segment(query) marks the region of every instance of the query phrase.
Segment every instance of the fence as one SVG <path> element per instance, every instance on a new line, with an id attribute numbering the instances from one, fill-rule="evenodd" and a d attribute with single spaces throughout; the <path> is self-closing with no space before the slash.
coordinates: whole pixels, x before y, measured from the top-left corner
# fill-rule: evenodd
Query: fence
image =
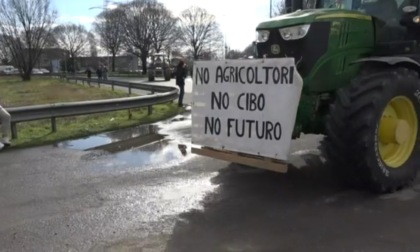
<path id="1" fill-rule="evenodd" d="M 128 93 L 132 94 L 132 89 L 136 89 L 150 91 L 151 93 L 147 95 L 136 97 L 129 97 L 113 99 L 108 99 L 88 101 L 60 103 L 17 107 L 12 107 L 6 108 L 12 117 L 12 139 L 18 138 L 17 123 L 46 119 L 51 119 L 51 128 L 53 132 L 57 132 L 56 122 L 56 118 L 72 116 L 86 115 L 90 114 L 115 111 L 129 109 L 144 107 L 148 107 L 148 115 L 153 113 L 152 105 L 155 105 L 170 102 L 178 98 L 178 90 L 176 87 L 153 85 L 141 83 L 134 83 L 109 80 L 90 80 L 80 77 L 66 77 L 55 75 L 54 77 L 65 79 L 71 81 L 94 84 L 101 85 L 111 85 L 113 91 L 115 86 L 124 87 L 128 89 Z"/>

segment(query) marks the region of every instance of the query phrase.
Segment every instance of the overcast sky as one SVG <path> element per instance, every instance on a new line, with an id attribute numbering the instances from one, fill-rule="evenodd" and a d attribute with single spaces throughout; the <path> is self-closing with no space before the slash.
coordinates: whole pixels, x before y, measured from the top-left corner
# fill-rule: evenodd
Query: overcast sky
<path id="1" fill-rule="evenodd" d="M 233 49 L 243 50 L 247 46 L 255 39 L 255 28 L 259 22 L 263 21 L 269 17 L 269 10 L 270 0 L 180 0 L 157 0 L 165 4 L 167 8 L 171 10 L 175 15 L 179 15 L 182 11 L 193 5 L 206 9 L 207 11 L 216 16 L 216 19 L 219 24 L 222 31 L 226 37 L 227 44 Z M 101 10 L 99 8 L 93 9 L 88 9 L 92 7 L 103 7 L 103 0 L 52 0 L 53 5 L 59 11 L 59 22 L 71 22 L 84 24 L 89 28 L 95 17 Z M 126 2 L 126 0 L 116 0 L 116 2 Z"/>

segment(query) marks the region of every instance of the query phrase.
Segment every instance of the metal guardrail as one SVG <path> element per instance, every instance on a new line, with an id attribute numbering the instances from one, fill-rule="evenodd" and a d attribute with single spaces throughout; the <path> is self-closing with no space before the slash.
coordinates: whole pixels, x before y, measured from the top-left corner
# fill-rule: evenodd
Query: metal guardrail
<path id="1" fill-rule="evenodd" d="M 144 107 L 148 107 L 148 113 L 152 115 L 152 106 L 158 104 L 170 102 L 178 98 L 178 89 L 175 87 L 163 86 L 140 83 L 141 84 L 110 80 L 101 80 L 91 79 L 90 82 L 87 78 L 77 77 L 64 77 L 56 75 L 52 77 L 64 78 L 68 81 L 80 81 L 92 84 L 95 83 L 99 86 L 102 84 L 114 86 L 127 87 L 130 95 L 132 89 L 151 91 L 152 94 L 143 96 L 88 101 L 72 102 L 38 105 L 32 106 L 8 107 L 7 110 L 11 115 L 12 119 L 12 138 L 15 139 L 18 137 L 17 130 L 17 123 L 31 121 L 46 119 L 51 119 L 51 127 L 53 132 L 56 132 L 56 118 L 62 117 L 75 116 L 114 111 L 137 108 Z"/>

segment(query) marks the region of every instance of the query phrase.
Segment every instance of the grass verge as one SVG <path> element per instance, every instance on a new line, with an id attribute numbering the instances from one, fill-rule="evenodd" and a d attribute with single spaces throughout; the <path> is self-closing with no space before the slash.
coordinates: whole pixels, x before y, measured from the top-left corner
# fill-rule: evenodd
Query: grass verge
<path id="1" fill-rule="evenodd" d="M 50 144 L 65 140 L 79 138 L 103 132 L 156 122 L 175 116 L 183 110 L 174 103 L 167 103 L 153 106 L 153 111 L 152 115 L 148 115 L 147 108 L 134 109 L 130 111 L 126 110 L 111 112 L 82 116 L 61 118 L 56 118 L 57 128 L 57 132 L 51 132 L 51 124 L 50 120 L 43 120 L 31 122 L 25 122 L 17 124 L 18 130 L 18 139 L 13 140 L 13 148 L 22 148 Z M 131 119 L 129 115 L 131 112 Z"/>
<path id="2" fill-rule="evenodd" d="M 10 107 L 32 105 L 45 104 L 61 102 L 66 102 L 90 100 L 107 99 L 123 97 L 127 97 L 129 93 L 119 90 L 112 91 L 110 88 L 99 88 L 94 84 L 90 87 L 86 85 L 72 83 L 68 83 L 59 79 L 51 78 L 34 77 L 30 82 L 23 82 L 17 77 L 2 77 L 0 80 L 0 104 L 6 107 Z"/>
<path id="3" fill-rule="evenodd" d="M 175 103 L 170 102 L 153 106 L 153 113 L 149 116 L 147 108 L 143 108 L 102 113 L 90 115 L 72 117 L 56 118 L 57 132 L 51 132 L 51 120 L 43 120 L 28 122 L 24 122 L 17 124 L 18 134 L 18 139 L 13 139 L 11 149 L 37 146 L 56 143 L 60 141 L 88 136 L 93 134 L 160 121 L 176 115 L 184 110 L 178 107 Z M 17 106 L 64 102 L 126 97 L 127 93 L 123 91 L 114 91 L 106 89 L 66 83 L 57 79 L 43 78 L 34 78 L 30 83 L 23 83 L 18 78 L 2 78 L 0 81 L 0 103 L 9 106 Z"/>

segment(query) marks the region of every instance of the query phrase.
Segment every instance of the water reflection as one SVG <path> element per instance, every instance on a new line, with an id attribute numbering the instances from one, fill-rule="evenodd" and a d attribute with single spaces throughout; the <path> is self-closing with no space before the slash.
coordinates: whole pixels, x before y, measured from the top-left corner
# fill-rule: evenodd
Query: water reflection
<path id="1" fill-rule="evenodd" d="M 184 156 L 182 154 L 179 150 L 177 144 L 170 142 L 167 139 L 162 141 L 156 142 L 149 145 L 137 148 L 127 151 L 120 152 L 115 154 L 115 159 L 122 161 L 126 164 L 132 166 L 139 166 L 143 167 L 150 166 L 160 166 L 163 164 L 169 164 L 173 165 L 174 161 L 178 162 L 182 160 Z"/>
<path id="2" fill-rule="evenodd" d="M 112 142 L 112 139 L 105 135 L 106 134 L 101 134 L 99 135 L 91 136 L 89 137 L 80 139 L 61 142 L 55 145 L 55 146 L 65 148 L 75 149 L 80 150 L 84 150 L 98 146 L 108 144 Z"/>
<path id="3" fill-rule="evenodd" d="M 122 129 L 124 130 L 113 131 L 106 134 L 107 136 L 113 140 L 113 142 L 118 141 L 128 140 L 128 139 L 146 135 L 153 134 L 158 132 L 158 128 L 157 125 L 149 124 L 151 125 L 145 125 L 139 126 L 132 128 Z"/>
<path id="4" fill-rule="evenodd" d="M 187 112 L 185 115 L 180 115 L 165 121 L 154 124 L 146 125 L 120 130 L 105 133 L 81 139 L 68 141 L 59 144 L 59 146 L 69 148 L 81 150 L 103 150 L 112 154 L 113 161 L 108 165 L 97 168 L 99 169 L 121 169 L 120 165 L 124 165 L 127 169 L 131 169 L 128 167 L 142 167 L 142 169 L 153 168 L 165 166 L 172 166 L 184 161 L 194 155 L 188 152 L 191 142 L 191 114 Z"/>
<path id="5" fill-rule="evenodd" d="M 108 132 L 97 135 L 90 136 L 85 138 L 74 140 L 64 141 L 56 145 L 59 147 L 69 148 L 73 149 L 82 150 L 87 150 L 97 148 L 97 147 L 113 143 L 120 142 L 132 139 L 157 133 L 159 129 L 157 125 L 149 124 L 151 125 L 144 125 L 131 128 L 123 129 L 115 131 Z"/>

